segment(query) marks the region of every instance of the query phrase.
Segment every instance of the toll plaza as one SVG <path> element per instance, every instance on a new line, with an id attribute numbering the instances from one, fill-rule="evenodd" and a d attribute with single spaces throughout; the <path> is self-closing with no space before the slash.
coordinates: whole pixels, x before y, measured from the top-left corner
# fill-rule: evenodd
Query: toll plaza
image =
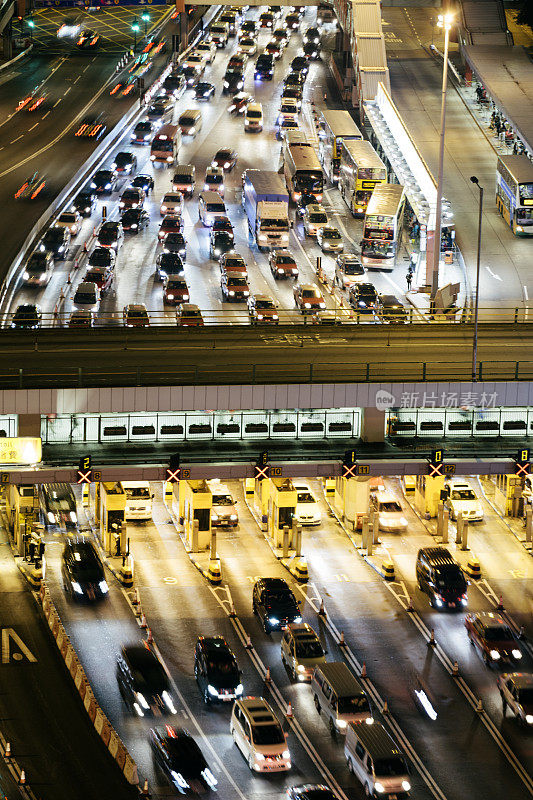
<path id="1" fill-rule="evenodd" d="M 183 480 L 173 483 L 173 508 L 183 527 L 183 532 L 189 548 L 194 553 L 209 549 L 211 542 L 211 521 L 212 493 L 205 479 L 199 480 Z"/>
<path id="2" fill-rule="evenodd" d="M 275 548 L 283 547 L 284 527 L 291 528 L 293 517 L 295 513 L 297 501 L 297 494 L 291 479 L 289 478 L 270 478 L 269 481 L 260 481 L 268 484 L 269 495 L 268 502 L 268 534 Z"/>
<path id="3" fill-rule="evenodd" d="M 102 482 L 100 486 L 99 517 L 99 525 L 98 529 L 101 542 L 107 555 L 118 555 L 125 553 L 126 529 L 124 524 L 126 501 L 126 493 L 119 482 Z"/>

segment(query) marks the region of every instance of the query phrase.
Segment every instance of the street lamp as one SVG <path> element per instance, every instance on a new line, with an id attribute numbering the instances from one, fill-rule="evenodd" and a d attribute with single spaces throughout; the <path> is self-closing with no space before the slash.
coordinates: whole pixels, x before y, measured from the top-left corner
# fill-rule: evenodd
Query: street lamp
<path id="1" fill-rule="evenodd" d="M 449 13 L 438 16 L 437 26 L 445 29 L 445 38 L 441 101 L 440 134 L 439 162 L 438 173 L 436 207 L 432 278 L 432 290 L 431 295 L 434 299 L 439 286 L 439 268 L 441 245 L 441 229 L 443 182 L 443 171 L 445 128 L 446 95 L 447 87 L 449 33 L 453 20 L 453 15 Z"/>
<path id="2" fill-rule="evenodd" d="M 140 27 L 138 23 L 134 22 L 131 26 L 131 28 L 134 33 L 134 52 L 136 51 L 137 43 L 137 34 L 139 31 Z"/>
<path id="3" fill-rule="evenodd" d="M 146 39 L 147 31 L 147 25 L 150 20 L 150 15 L 146 12 L 145 12 L 141 15 L 141 19 L 144 23 L 144 35 Z"/>
<path id="4" fill-rule="evenodd" d="M 477 185 L 479 192 L 479 207 L 478 228 L 477 251 L 476 276 L 475 310 L 474 315 L 474 330 L 472 360 L 472 380 L 476 380 L 477 370 L 477 356 L 478 334 L 478 321 L 479 299 L 480 265 L 481 239 L 482 231 L 483 197 L 484 188 L 480 185 L 476 176 L 472 176 L 470 179 L 473 184 Z"/>

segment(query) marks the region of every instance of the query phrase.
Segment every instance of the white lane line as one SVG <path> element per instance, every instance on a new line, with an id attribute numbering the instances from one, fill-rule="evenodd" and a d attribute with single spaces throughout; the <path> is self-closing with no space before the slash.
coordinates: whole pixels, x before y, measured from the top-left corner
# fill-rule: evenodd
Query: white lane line
<path id="1" fill-rule="evenodd" d="M 490 267 L 486 266 L 486 268 L 488 272 L 491 276 L 492 277 L 497 280 L 502 281 L 502 278 L 498 275 L 492 271 Z"/>
<path id="2" fill-rule="evenodd" d="M 80 80 L 81 76 L 82 75 L 78 76 L 74 81 L 73 84 L 75 84 Z"/>
<path id="3" fill-rule="evenodd" d="M 20 135 L 20 136 L 10 142 L 10 144 L 12 144 L 16 142 L 22 138 L 23 138 L 23 135 Z"/>
<path id="4" fill-rule="evenodd" d="M 50 114 L 50 110 L 46 112 L 41 119 L 43 120 Z"/>
<path id="5" fill-rule="evenodd" d="M 35 123 L 32 127 L 28 129 L 28 132 L 31 131 L 39 125 L 39 122 Z"/>
<path id="6" fill-rule="evenodd" d="M 66 91 L 64 92 L 63 97 L 64 97 L 70 92 L 72 87 L 68 87 Z"/>
<path id="7" fill-rule="evenodd" d="M 59 98 L 56 102 L 53 107 L 54 108 L 61 102 L 62 98 Z"/>
<path id="8" fill-rule="evenodd" d="M 523 288 L 523 292 L 525 300 L 528 301 L 529 299 L 528 294 L 528 290 L 526 285 L 524 285 Z"/>

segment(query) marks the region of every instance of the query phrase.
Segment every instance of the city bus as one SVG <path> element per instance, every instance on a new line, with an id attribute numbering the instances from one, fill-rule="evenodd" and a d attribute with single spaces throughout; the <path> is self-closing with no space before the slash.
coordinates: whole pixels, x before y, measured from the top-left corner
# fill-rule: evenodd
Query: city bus
<path id="1" fill-rule="evenodd" d="M 497 179 L 496 202 L 498 210 L 516 236 L 533 236 L 533 164 L 526 155 L 508 155 L 499 157 L 497 168 Z"/>
<path id="2" fill-rule="evenodd" d="M 294 202 L 299 200 L 303 192 L 312 193 L 316 198 L 317 202 L 321 202 L 323 195 L 323 187 L 324 181 L 322 169 L 313 145 L 300 137 L 297 141 L 288 136 L 283 145 L 283 166 L 286 185 L 291 197 Z"/>
<path id="3" fill-rule="evenodd" d="M 369 268 L 385 269 L 390 271 L 394 268 L 396 255 L 401 242 L 405 201 L 404 187 L 397 184 L 381 184 L 376 186 L 369 201 L 364 219 L 363 234 L 363 239 L 361 243 L 361 262 Z"/>
<path id="4" fill-rule="evenodd" d="M 364 139 L 359 141 L 343 141 L 340 150 L 339 190 L 354 217 L 364 216 L 369 200 L 376 185 L 387 183 L 387 169 L 370 143 Z"/>
<path id="5" fill-rule="evenodd" d="M 337 183 L 339 176 L 339 169 L 341 153 L 341 146 L 343 141 L 362 140 L 363 136 L 347 110 L 322 110 L 319 115 L 319 143 L 318 154 L 325 173 L 331 183 Z"/>

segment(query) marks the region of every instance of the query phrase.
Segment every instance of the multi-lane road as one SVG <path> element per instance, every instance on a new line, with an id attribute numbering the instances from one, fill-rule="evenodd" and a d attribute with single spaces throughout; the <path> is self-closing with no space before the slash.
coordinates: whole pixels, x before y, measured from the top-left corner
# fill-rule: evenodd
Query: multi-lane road
<path id="1" fill-rule="evenodd" d="M 251 611 L 252 583 L 260 576 L 278 576 L 287 579 L 302 604 L 303 618 L 319 632 L 331 660 L 346 660 L 357 674 L 365 663 L 368 678 L 366 684 L 378 713 L 385 699 L 389 705 L 391 730 L 407 749 L 412 765 L 413 798 L 457 799 L 494 797 L 523 798 L 532 794 L 530 736 L 509 715 L 504 721 L 496 682 L 498 671 L 487 668 L 469 643 L 464 626 L 464 613 L 440 613 L 430 609 L 426 597 L 417 590 L 413 567 L 418 547 L 434 545 L 433 524 L 422 521 L 403 495 L 400 485 L 394 480 L 386 482 L 401 501 L 409 526 L 403 535 L 381 534 L 380 557 L 390 553 L 396 565 L 396 583 L 386 584 L 358 554 L 343 528 L 330 514 L 319 483 L 309 483 L 323 511 L 321 525 L 303 531 L 303 549 L 309 563 L 310 583 L 299 586 L 274 556 L 244 500 L 241 484 L 229 484 L 238 506 L 239 526 L 235 531 L 219 531 L 217 545 L 223 573 L 222 587 L 211 587 L 190 562 L 156 484 L 153 522 L 128 524 L 142 607 L 155 639 L 156 646 L 171 675 L 179 699 L 177 718 L 196 738 L 216 774 L 223 797 L 240 799 L 280 793 L 286 786 L 313 781 L 329 783 L 341 797 L 359 798 L 363 792 L 346 770 L 341 739 L 332 739 L 324 721 L 317 716 L 309 686 L 292 684 L 280 661 L 279 634 L 265 635 Z M 52 594 L 102 705 L 147 777 L 156 796 L 167 796 L 168 788 L 153 768 L 146 735 L 152 721 L 132 718 L 122 705 L 114 674 L 115 656 L 122 645 L 145 637 L 136 620 L 126 592 L 113 583 L 109 600 L 97 607 L 66 603 L 59 574 L 60 538 L 52 537 L 47 547 L 47 574 Z M 293 760 L 292 773 L 266 778 L 252 774 L 230 739 L 228 709 L 204 706 L 193 676 L 193 652 L 197 635 L 222 634 L 228 639 L 244 672 L 245 693 L 267 697 L 284 723 Z M 523 593 L 531 589 L 531 570 L 528 557 L 499 516 L 484 500 L 485 521 L 470 526 L 470 545 L 481 561 L 484 583 L 469 585 L 469 611 L 492 610 L 502 592 L 508 616 L 532 636 L 531 621 L 524 608 Z M 413 692 L 423 686 L 439 716 L 433 721 L 416 705 Z M 530 646 L 525 640 L 522 669 L 531 670 Z M 460 666 L 460 679 L 451 678 L 448 665 L 457 659 Z M 434 629 L 438 648 L 427 647 L 430 629 Z M 290 701 L 295 721 L 289 723 L 284 715 Z M 233 624 L 228 615 L 233 601 L 238 621 Z M 272 685 L 265 685 L 264 670 L 271 669 Z M 328 616 L 316 614 L 322 598 Z M 342 630 L 348 648 L 339 647 L 338 638 Z M 404 610 L 410 595 L 415 611 Z M 254 650 L 245 649 L 249 634 Z M 475 710 L 481 698 L 484 712 Z"/>

